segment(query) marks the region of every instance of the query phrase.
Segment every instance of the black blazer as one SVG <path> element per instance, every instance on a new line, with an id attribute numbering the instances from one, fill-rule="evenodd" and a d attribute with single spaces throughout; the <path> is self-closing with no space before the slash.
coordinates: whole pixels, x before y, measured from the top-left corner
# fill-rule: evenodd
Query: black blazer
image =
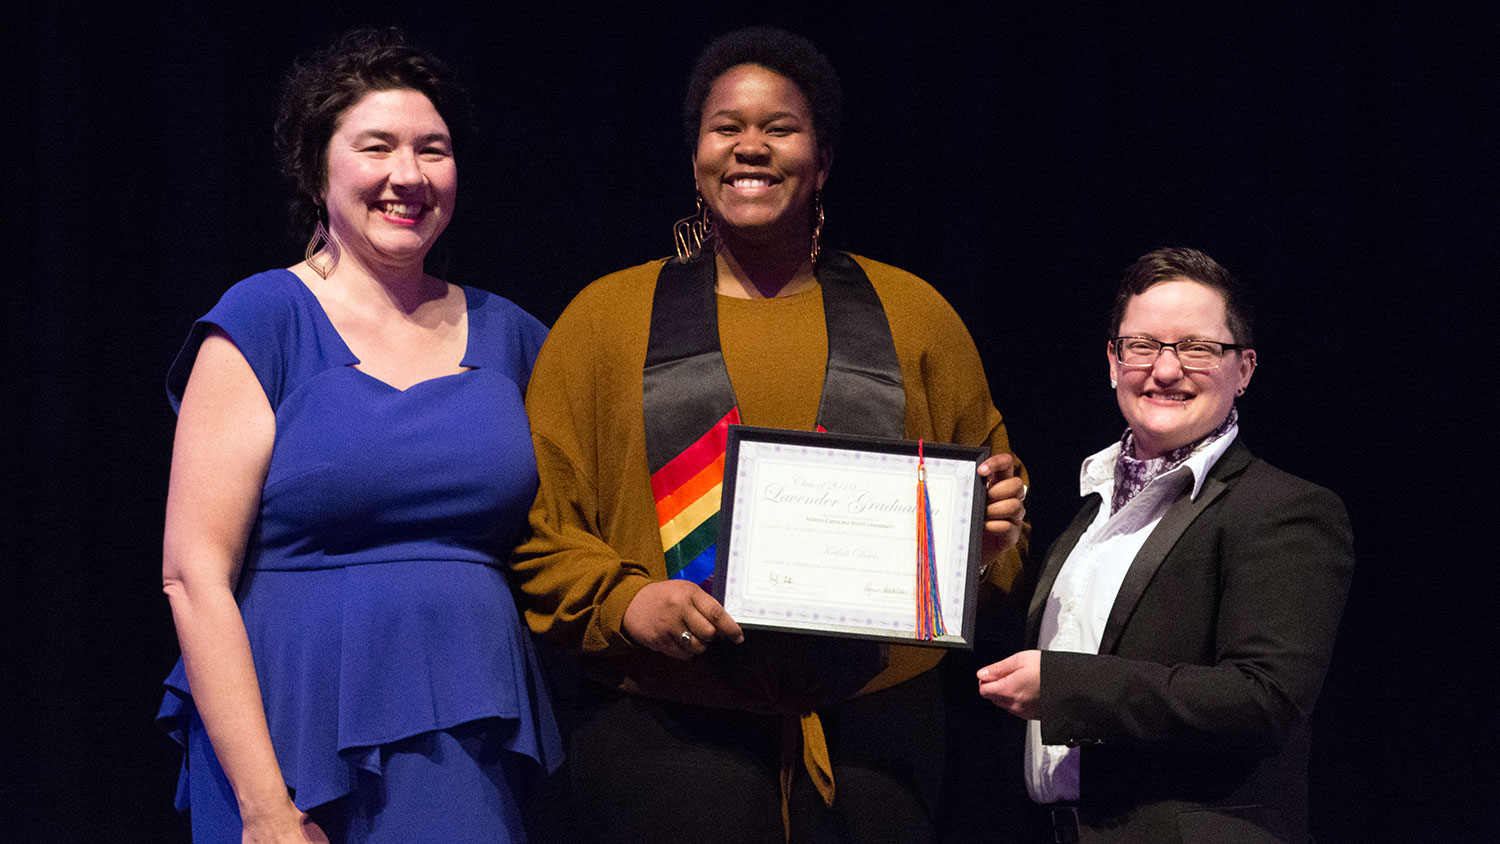
<path id="1" fill-rule="evenodd" d="M 1306 842 L 1309 838 L 1307 823 L 1308 724 L 1328 663 L 1353 567 L 1352 536 L 1345 508 L 1333 493 L 1258 461 L 1238 438 L 1211 469 L 1196 501 L 1184 496 L 1172 504 L 1131 565 L 1113 605 L 1097 655 L 1044 651 L 1041 660 L 1041 728 L 1044 743 L 1081 746 L 1080 787 L 1084 842 Z M 1035 648 L 1039 625 L 1057 574 L 1102 503 L 1094 494 L 1047 555 L 1028 614 L 1027 645 Z"/>

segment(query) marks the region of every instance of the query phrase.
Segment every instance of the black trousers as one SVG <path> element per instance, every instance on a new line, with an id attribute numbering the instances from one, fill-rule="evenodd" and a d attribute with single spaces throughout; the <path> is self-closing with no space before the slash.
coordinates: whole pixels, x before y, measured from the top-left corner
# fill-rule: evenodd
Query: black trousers
<path id="1" fill-rule="evenodd" d="M 613 844 L 694 844 L 778 844 L 783 841 L 780 787 L 781 717 L 691 706 L 628 695 L 594 686 L 585 693 L 569 743 L 570 800 L 575 830 L 582 840 Z M 798 760 L 789 802 L 793 844 L 820 844 L 824 842 L 924 844 L 936 841 L 936 815 L 944 763 L 943 705 L 936 673 L 931 671 L 895 687 L 818 710 L 828 741 L 836 788 L 834 806 L 826 806 Z"/>

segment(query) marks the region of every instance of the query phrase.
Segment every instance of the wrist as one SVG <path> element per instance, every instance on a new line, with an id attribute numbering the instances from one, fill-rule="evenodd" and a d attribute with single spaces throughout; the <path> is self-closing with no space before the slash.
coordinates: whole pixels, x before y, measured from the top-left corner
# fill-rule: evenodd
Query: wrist
<path id="1" fill-rule="evenodd" d="M 632 648 L 640 647 L 626 632 L 626 616 L 631 604 L 642 589 L 659 582 L 643 575 L 631 575 L 622 579 L 600 603 L 598 611 L 598 620 L 603 647 L 589 648 L 586 643 L 585 650 L 605 650 L 619 647 Z"/>
<path id="2" fill-rule="evenodd" d="M 242 822 L 247 825 L 274 819 L 288 813 L 300 813 L 283 784 L 279 787 L 267 786 L 236 791 L 236 799 Z"/>

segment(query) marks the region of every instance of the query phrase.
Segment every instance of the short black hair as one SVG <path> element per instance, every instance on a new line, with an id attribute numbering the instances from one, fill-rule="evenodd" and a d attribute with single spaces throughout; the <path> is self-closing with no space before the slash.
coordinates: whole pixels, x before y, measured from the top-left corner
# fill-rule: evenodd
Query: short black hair
<path id="1" fill-rule="evenodd" d="M 1231 273 L 1207 254 L 1192 248 L 1179 247 L 1157 249 L 1141 257 L 1126 269 L 1117 291 L 1111 316 L 1110 338 L 1117 337 L 1128 302 L 1154 285 L 1176 279 L 1185 279 L 1202 284 L 1218 292 L 1225 301 L 1226 321 L 1234 343 L 1250 348 L 1254 347 L 1252 324 L 1252 309 L 1244 289 Z"/>
<path id="2" fill-rule="evenodd" d="M 808 39 L 775 27 L 755 26 L 732 31 L 712 40 L 699 55 L 689 76 L 683 114 L 685 137 L 690 148 L 696 148 L 701 126 L 703 108 L 714 82 L 729 69 L 746 64 L 758 65 L 786 77 L 801 91 L 811 109 L 814 134 L 820 152 L 831 153 L 838 139 L 842 114 L 842 91 L 837 74 L 826 56 Z"/>
<path id="3" fill-rule="evenodd" d="M 425 94 L 449 128 L 456 160 L 474 134 L 471 103 L 450 69 L 434 56 L 412 45 L 401 30 L 392 28 L 358 28 L 345 33 L 328 46 L 296 62 L 283 81 L 274 130 L 274 142 L 280 170 L 292 189 L 289 224 L 294 235 L 306 236 L 316 224 L 327 174 L 327 149 L 341 115 L 371 91 L 410 89 Z"/>

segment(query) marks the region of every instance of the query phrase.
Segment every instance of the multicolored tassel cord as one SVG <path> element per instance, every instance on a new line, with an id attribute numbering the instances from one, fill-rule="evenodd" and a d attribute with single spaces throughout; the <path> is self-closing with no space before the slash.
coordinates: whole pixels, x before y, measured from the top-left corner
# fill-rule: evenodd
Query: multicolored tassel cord
<path id="1" fill-rule="evenodd" d="M 946 634 L 941 612 L 936 567 L 930 499 L 927 493 L 923 440 L 918 441 L 918 481 L 917 485 L 916 564 L 917 573 L 916 594 L 916 638 L 929 640 Z"/>

